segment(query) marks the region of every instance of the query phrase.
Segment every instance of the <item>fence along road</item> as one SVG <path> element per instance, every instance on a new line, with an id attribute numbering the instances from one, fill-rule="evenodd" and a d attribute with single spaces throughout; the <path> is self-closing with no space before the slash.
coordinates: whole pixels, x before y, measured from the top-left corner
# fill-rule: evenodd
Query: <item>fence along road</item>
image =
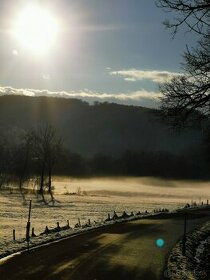
<path id="1" fill-rule="evenodd" d="M 183 217 L 171 217 L 169 214 L 168 218 L 151 218 L 114 225 L 98 229 L 45 246 L 30 251 L 30 253 L 25 252 L 8 259 L 4 262 L 0 262 L 0 279 L 3 280 L 35 280 L 40 279 L 85 280 L 130 279 L 134 280 L 137 279 L 163 279 L 164 266 L 169 253 L 172 247 L 183 234 Z M 196 226 L 209 219 L 209 216 L 200 218 L 189 218 L 188 223 L 188 231 L 192 229 Z M 164 247 L 157 247 L 156 240 L 161 237 L 165 242 Z"/>

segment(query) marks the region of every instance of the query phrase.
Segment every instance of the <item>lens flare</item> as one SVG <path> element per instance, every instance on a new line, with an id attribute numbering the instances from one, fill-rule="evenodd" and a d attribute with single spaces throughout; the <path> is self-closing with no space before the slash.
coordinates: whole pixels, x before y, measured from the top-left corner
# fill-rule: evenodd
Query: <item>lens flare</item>
<path id="1" fill-rule="evenodd" d="M 156 246 L 160 248 L 164 247 L 165 243 L 165 241 L 161 238 L 160 238 L 156 240 Z"/>

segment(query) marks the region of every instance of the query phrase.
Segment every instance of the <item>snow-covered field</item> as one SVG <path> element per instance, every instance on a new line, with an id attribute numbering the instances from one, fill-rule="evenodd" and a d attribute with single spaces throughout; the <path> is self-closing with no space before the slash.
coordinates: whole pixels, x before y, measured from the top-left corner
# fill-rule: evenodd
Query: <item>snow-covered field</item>
<path id="1" fill-rule="evenodd" d="M 62 226 L 66 225 L 66 221 L 69 220 L 70 226 L 74 227 L 80 218 L 82 224 L 86 223 L 88 219 L 95 221 L 102 221 L 107 218 L 108 212 L 112 215 L 114 211 L 120 214 L 125 210 L 128 213 L 148 210 L 149 212 L 155 209 L 164 208 L 173 209 L 184 206 L 187 202 L 196 201 L 198 204 L 210 198 L 210 190 L 208 182 L 199 182 L 169 181 L 152 178 L 106 178 L 78 179 L 59 177 L 54 179 L 53 184 L 55 187 L 55 197 L 57 201 L 54 207 L 50 207 L 42 204 L 33 193 L 26 196 L 27 201 L 32 200 L 31 227 L 34 227 L 37 235 L 44 231 L 45 227 L 54 228 L 57 222 Z M 20 195 L 17 191 L 13 190 L 13 192 L 5 191 L 0 191 L 0 253 L 2 248 L 12 240 L 12 233 L 14 228 L 16 231 L 16 240 L 24 239 L 28 212 L 28 205 L 24 204 Z M 81 195 L 70 195 L 69 193 L 77 192 Z"/>

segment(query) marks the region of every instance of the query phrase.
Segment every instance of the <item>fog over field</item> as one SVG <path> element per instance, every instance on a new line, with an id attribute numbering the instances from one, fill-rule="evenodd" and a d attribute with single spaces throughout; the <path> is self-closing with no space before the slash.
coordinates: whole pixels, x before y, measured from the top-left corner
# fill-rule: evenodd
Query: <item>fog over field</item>
<path id="1" fill-rule="evenodd" d="M 104 220 L 109 212 L 111 214 L 115 211 L 120 214 L 125 210 L 126 212 L 151 211 L 155 209 L 164 208 L 172 209 L 183 206 L 188 202 L 196 201 L 198 204 L 210 198 L 210 190 L 209 186 L 210 182 L 190 181 L 181 181 L 165 180 L 154 178 L 104 178 L 76 179 L 68 177 L 56 177 L 53 182 L 55 189 L 55 197 L 57 201 L 54 207 L 50 207 L 42 204 L 34 194 L 26 194 L 26 200 L 32 199 L 32 205 L 31 226 L 35 228 L 35 233 L 39 234 L 44 231 L 46 225 L 50 228 L 56 227 L 56 222 L 60 222 L 61 226 L 65 225 L 68 219 L 70 223 L 70 226 L 74 226 L 80 217 L 81 223 L 85 223 L 90 218 L 92 222 Z M 12 230 L 16 229 L 16 239 L 24 238 L 28 212 L 28 205 L 23 204 L 21 196 L 16 190 L 6 191 L 1 191 L 0 198 L 0 246 L 6 241 L 12 240 Z"/>

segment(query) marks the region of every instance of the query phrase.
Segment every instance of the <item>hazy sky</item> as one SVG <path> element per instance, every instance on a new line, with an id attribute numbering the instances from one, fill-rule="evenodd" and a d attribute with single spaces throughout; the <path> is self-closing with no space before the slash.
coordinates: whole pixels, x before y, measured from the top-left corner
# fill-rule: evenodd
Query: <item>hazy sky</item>
<path id="1" fill-rule="evenodd" d="M 173 40 L 169 30 L 166 30 L 162 23 L 164 19 L 173 17 L 155 6 L 155 0 L 50 0 L 46 1 L 14 0 L 0 0 L 0 22 L 1 26 L 0 33 L 0 94 L 15 92 L 15 88 L 19 89 L 18 93 L 32 94 L 44 93 L 36 90 L 44 90 L 47 95 L 52 91 L 54 96 L 59 91 L 63 91 L 57 95 L 81 97 L 87 100 L 113 101 L 126 104 L 134 104 L 146 106 L 155 106 L 158 95 L 158 83 L 170 78 L 181 71 L 180 64 L 186 44 L 192 45 L 194 41 L 193 34 L 181 32 Z M 23 47 L 14 35 L 13 29 L 18 16 L 29 3 L 39 5 L 51 13 L 58 23 L 58 35 L 53 45 L 43 54 L 35 53 Z"/>

